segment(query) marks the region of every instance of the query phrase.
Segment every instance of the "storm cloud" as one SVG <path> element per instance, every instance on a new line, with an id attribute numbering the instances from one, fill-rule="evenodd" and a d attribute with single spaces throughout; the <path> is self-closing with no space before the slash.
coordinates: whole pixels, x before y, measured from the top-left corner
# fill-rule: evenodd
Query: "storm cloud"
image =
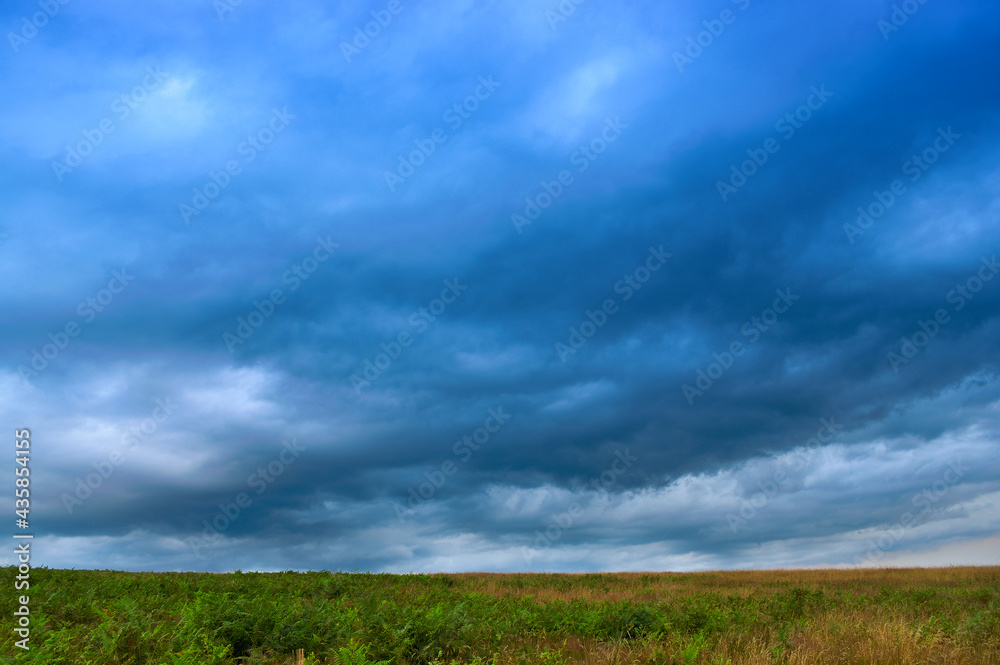
<path id="1" fill-rule="evenodd" d="M 123 2 L 15 3 L 0 11 L 6 44 L 0 74 L 8 99 L 0 110 L 3 307 L 1 393 L 6 426 L 31 429 L 35 565 L 142 570 L 618 570 L 1000 562 L 1000 376 L 1000 89 L 999 8 L 985 1 L 810 6 L 737 0 L 708 3 L 387 3 Z"/>

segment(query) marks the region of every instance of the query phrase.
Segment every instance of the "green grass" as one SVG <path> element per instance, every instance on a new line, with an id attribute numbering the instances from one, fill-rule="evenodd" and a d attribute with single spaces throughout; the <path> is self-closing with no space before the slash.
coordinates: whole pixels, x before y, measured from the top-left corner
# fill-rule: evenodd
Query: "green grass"
<path id="1" fill-rule="evenodd" d="M 1000 568 L 977 568 L 847 571 L 773 571 L 685 574 L 505 575 L 387 575 L 333 573 L 217 574 L 50 570 L 42 568 L 31 572 L 31 590 L 0 595 L 0 629 L 3 661 L 89 665 L 290 663 L 293 650 L 304 648 L 308 663 L 497 663 L 610 663 L 903 662 L 1000 663 Z M 31 595 L 31 650 L 14 648 L 13 618 L 16 596 Z M 13 590 L 15 568 L 0 568 L 0 585 Z"/>

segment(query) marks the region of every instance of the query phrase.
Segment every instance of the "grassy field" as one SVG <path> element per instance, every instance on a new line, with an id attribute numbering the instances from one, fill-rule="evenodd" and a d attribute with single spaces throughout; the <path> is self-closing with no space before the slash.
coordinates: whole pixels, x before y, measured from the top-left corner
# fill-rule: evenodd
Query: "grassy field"
<path id="1" fill-rule="evenodd" d="M 307 663 L 497 663 L 713 663 L 1000 663 L 1000 568 L 760 571 L 694 573 L 394 575 L 310 573 L 256 574 L 135 573 L 33 569 L 31 576 L 31 650 L 14 647 L 13 616 L 15 609 L 14 568 L 0 568 L 0 629 L 4 662 L 89 664 L 291 664 L 294 649 L 305 649 Z"/>

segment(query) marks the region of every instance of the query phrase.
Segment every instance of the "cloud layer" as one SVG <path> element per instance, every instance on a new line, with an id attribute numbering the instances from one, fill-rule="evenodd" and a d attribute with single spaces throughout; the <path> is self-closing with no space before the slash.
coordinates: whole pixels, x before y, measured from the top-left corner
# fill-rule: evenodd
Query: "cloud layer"
<path id="1" fill-rule="evenodd" d="M 615 570 L 998 562 L 1000 265 L 1000 140 L 996 6 L 984 1 L 918 5 L 909 15 L 888 2 L 848 7 L 767 6 L 749 0 L 671 5 L 438 3 L 353 6 L 305 1 L 279 6 L 222 2 L 64 4 L 42 23 L 35 4 L 0 11 L 8 42 L 0 77 L 11 99 L 0 111 L 0 155 L 5 171 L 0 272 L 4 279 L 0 393 L 8 426 L 31 428 L 36 564 L 136 569 Z"/>

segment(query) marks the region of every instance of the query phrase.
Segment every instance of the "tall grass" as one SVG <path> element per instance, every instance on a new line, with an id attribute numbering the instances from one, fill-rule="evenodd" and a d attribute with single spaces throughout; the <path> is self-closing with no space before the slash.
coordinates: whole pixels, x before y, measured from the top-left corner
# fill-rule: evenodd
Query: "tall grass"
<path id="1" fill-rule="evenodd" d="M 28 653 L 14 647 L 15 593 L 0 595 L 0 628 L 3 661 L 84 665 L 291 664 L 295 649 L 305 649 L 307 664 L 365 665 L 379 663 L 510 665 L 524 663 L 703 663 L 716 665 L 746 663 L 907 663 L 1000 664 L 1000 567 L 930 569 L 878 569 L 561 575 L 533 574 L 389 575 L 330 573 L 134 573 L 35 569 L 31 578 L 32 637 Z M 15 568 L 0 568 L 0 585 L 13 590 Z"/>

